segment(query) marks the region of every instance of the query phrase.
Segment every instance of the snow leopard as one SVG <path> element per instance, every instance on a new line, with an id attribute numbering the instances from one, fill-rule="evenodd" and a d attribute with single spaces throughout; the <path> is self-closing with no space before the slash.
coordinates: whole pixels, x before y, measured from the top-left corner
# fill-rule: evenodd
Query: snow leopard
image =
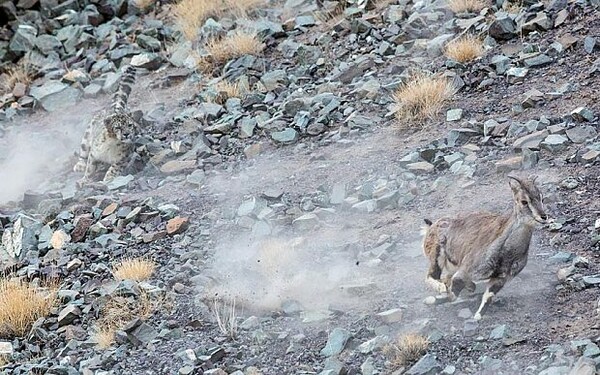
<path id="1" fill-rule="evenodd" d="M 77 186 L 81 187 L 90 181 L 97 169 L 99 164 L 108 166 L 102 181 L 105 183 L 110 181 L 121 174 L 130 161 L 135 151 L 134 141 L 139 133 L 140 126 L 134 119 L 127 105 L 128 100 L 136 75 L 136 69 L 130 65 L 122 67 L 122 72 L 117 90 L 114 95 L 111 106 L 94 116 L 88 126 L 81 142 L 78 161 L 72 169 L 76 172 L 83 172 L 83 177 L 77 182 Z"/>

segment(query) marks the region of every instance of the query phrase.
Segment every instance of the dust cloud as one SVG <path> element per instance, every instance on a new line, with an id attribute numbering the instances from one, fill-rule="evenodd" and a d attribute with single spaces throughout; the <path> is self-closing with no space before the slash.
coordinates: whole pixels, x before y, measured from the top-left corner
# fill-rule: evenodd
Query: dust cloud
<path id="1" fill-rule="evenodd" d="M 0 204 L 22 199 L 24 192 L 28 190 L 39 191 L 52 187 L 51 180 L 55 179 L 60 175 L 71 170 L 72 166 L 70 162 L 74 154 L 79 148 L 80 141 L 86 125 L 91 116 L 91 110 L 81 110 L 84 106 L 80 104 L 77 108 L 67 112 L 41 113 L 28 116 L 5 125 L 5 133 L 0 132 Z"/>
<path id="2" fill-rule="evenodd" d="M 235 299 L 237 304 L 248 310 L 267 311 L 275 311 L 295 305 L 304 310 L 310 311 L 359 307 L 366 307 L 369 299 L 373 303 L 373 291 L 382 291 L 380 268 L 359 262 L 358 233 L 328 229 L 322 229 L 304 237 L 292 237 L 280 235 L 260 239 L 244 238 L 218 246 L 209 272 L 215 283 L 204 291 L 204 297 L 209 298 L 216 296 L 225 299 Z"/>

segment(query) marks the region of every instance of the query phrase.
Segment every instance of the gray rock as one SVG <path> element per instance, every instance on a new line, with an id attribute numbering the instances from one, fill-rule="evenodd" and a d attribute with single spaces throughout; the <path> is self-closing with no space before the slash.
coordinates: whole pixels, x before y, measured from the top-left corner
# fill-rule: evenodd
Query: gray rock
<path id="1" fill-rule="evenodd" d="M 137 36 L 136 41 L 140 46 L 141 47 L 145 49 L 153 52 L 157 52 L 160 51 L 161 47 L 161 42 L 157 39 L 147 35 L 141 34 Z"/>
<path id="2" fill-rule="evenodd" d="M 401 309 L 397 308 L 393 309 L 392 309 L 381 312 L 375 315 L 381 320 L 381 321 L 387 324 L 397 323 L 398 322 L 402 320 L 403 313 Z"/>
<path id="3" fill-rule="evenodd" d="M 566 134 L 569 139 L 574 143 L 584 143 L 589 140 L 595 137 L 597 134 L 595 127 L 591 126 L 577 126 L 566 130 Z"/>
<path id="4" fill-rule="evenodd" d="M 569 252 L 560 251 L 548 259 L 550 262 L 557 263 L 565 263 L 569 262 L 573 259 L 574 255 L 573 253 Z"/>
<path id="5" fill-rule="evenodd" d="M 553 20 L 548 16 L 546 12 L 538 12 L 535 17 L 532 18 L 523 24 L 520 28 L 524 31 L 543 31 L 551 29 L 553 26 Z"/>
<path id="6" fill-rule="evenodd" d="M 372 357 L 368 357 L 361 365 L 360 370 L 361 368 L 361 374 L 364 375 L 375 375 L 376 373 L 376 369 L 373 358 Z"/>
<path id="7" fill-rule="evenodd" d="M 510 67 L 506 72 L 508 82 L 511 83 L 523 82 L 525 78 L 528 73 L 528 69 L 526 68 Z"/>
<path id="8" fill-rule="evenodd" d="M 469 319 L 464 322 L 463 330 L 463 334 L 468 337 L 474 336 L 478 332 L 479 324 L 477 320 L 471 319 Z"/>
<path id="9" fill-rule="evenodd" d="M 20 213 L 18 217 L 15 221 L 12 228 L 5 228 L 2 237 L 2 245 L 0 254 L 0 258 L 8 257 L 8 259 L 15 260 L 20 260 L 28 251 L 37 249 L 38 240 L 36 239 L 36 235 L 41 229 L 43 225 L 42 223 L 32 218 Z"/>
<path id="10" fill-rule="evenodd" d="M 585 286 L 589 287 L 590 286 L 595 286 L 600 284 L 600 275 L 595 275 L 591 276 L 586 276 L 582 277 L 582 280 Z"/>
<path id="11" fill-rule="evenodd" d="M 447 111 L 446 116 L 446 121 L 450 122 L 453 121 L 458 121 L 462 119 L 463 111 L 464 110 L 459 108 L 457 109 L 451 109 Z"/>
<path id="12" fill-rule="evenodd" d="M 524 65 L 527 67 L 539 67 L 544 66 L 550 64 L 553 60 L 548 55 L 544 54 L 540 54 L 540 55 L 527 59 L 524 60 Z"/>
<path id="13" fill-rule="evenodd" d="M 24 24 L 19 24 L 9 44 L 9 50 L 16 53 L 25 53 L 31 51 L 35 45 L 36 38 L 37 32 L 36 28 L 29 25 L 22 23 Z"/>
<path id="14" fill-rule="evenodd" d="M 72 323 L 76 319 L 80 316 L 81 310 L 76 306 L 72 304 L 69 304 L 59 312 L 57 321 L 59 326 L 64 326 Z"/>
<path id="15" fill-rule="evenodd" d="M 128 339 L 135 345 L 142 345 L 146 344 L 155 339 L 158 335 L 158 333 L 153 327 L 146 323 L 142 323 L 128 334 Z"/>
<path id="16" fill-rule="evenodd" d="M 367 199 L 369 200 L 362 201 L 352 205 L 352 209 L 353 209 L 359 212 L 369 213 L 373 212 L 377 209 L 378 205 L 376 200 L 374 199 Z"/>
<path id="17" fill-rule="evenodd" d="M 37 37 L 35 41 L 36 46 L 44 55 L 48 55 L 50 53 L 54 51 L 58 51 L 62 48 L 62 44 L 55 36 L 44 34 Z"/>
<path id="18" fill-rule="evenodd" d="M 522 168 L 526 170 L 529 169 L 533 169 L 537 164 L 539 160 L 539 152 L 531 150 L 527 148 L 523 148 L 525 149 L 522 149 Z"/>
<path id="19" fill-rule="evenodd" d="M 248 138 L 253 136 L 257 123 L 256 119 L 252 118 L 245 117 L 240 120 L 240 138 Z"/>
<path id="20" fill-rule="evenodd" d="M 447 142 L 449 147 L 453 147 L 461 145 L 469 141 L 472 137 L 477 136 L 481 133 L 473 129 L 465 128 L 459 128 L 457 129 L 451 129 L 448 134 L 447 138 Z"/>
<path id="21" fill-rule="evenodd" d="M 132 57 L 130 64 L 135 67 L 142 68 L 150 70 L 155 70 L 161 67 L 164 61 L 162 56 L 157 53 L 142 53 L 136 55 Z"/>
<path id="22" fill-rule="evenodd" d="M 198 107 L 198 111 L 195 117 L 197 118 L 201 118 L 209 120 L 214 120 L 219 118 L 225 111 L 223 106 L 219 104 L 215 103 L 210 103 L 204 102 L 206 103 L 201 103 Z M 210 129 L 216 129 L 214 128 L 208 127 L 210 133 Z"/>
<path id="23" fill-rule="evenodd" d="M 511 62 L 510 58 L 504 55 L 496 55 L 491 58 L 491 62 L 494 66 L 495 64 L 496 72 L 498 75 L 502 75 L 506 73 L 506 72 L 509 68 Z"/>
<path id="24" fill-rule="evenodd" d="M 202 186 L 204 184 L 206 177 L 205 179 L 205 174 L 203 170 L 201 169 L 197 169 L 187 176 L 186 179 L 187 182 L 198 187 Z"/>
<path id="25" fill-rule="evenodd" d="M 12 345 L 11 342 L 0 341 L 0 355 L 2 356 L 11 357 L 13 354 L 14 350 Z"/>
<path id="26" fill-rule="evenodd" d="M 550 133 L 546 130 L 541 130 L 543 131 L 538 131 L 522 137 L 517 139 L 513 144 L 513 149 L 522 149 L 526 148 L 532 150 L 539 150 L 541 142 L 547 138 Z"/>
<path id="27" fill-rule="evenodd" d="M 98 84 L 94 83 L 90 84 L 84 88 L 84 90 L 83 94 L 84 98 L 94 98 L 98 96 L 101 92 L 102 90 L 102 86 Z"/>
<path id="28" fill-rule="evenodd" d="M 337 355 L 341 353 L 345 347 L 347 342 L 353 336 L 348 330 L 341 328 L 334 328 L 329 335 L 328 341 L 325 346 L 320 352 L 321 355 L 325 357 L 329 357 Z"/>
<path id="29" fill-rule="evenodd" d="M 506 337 L 508 333 L 507 326 L 504 324 L 496 327 L 490 332 L 489 339 L 492 340 L 498 340 L 502 339 Z"/>
<path id="30" fill-rule="evenodd" d="M 579 107 L 574 110 L 571 113 L 572 118 L 576 121 L 580 122 L 589 121 L 593 121 L 595 117 L 593 112 L 590 110 L 584 107 Z"/>
<path id="31" fill-rule="evenodd" d="M 506 15 L 497 17 L 490 25 L 488 31 L 489 35 L 495 39 L 506 40 L 510 39 L 516 36 L 516 25 L 513 19 L 510 16 Z"/>
<path id="32" fill-rule="evenodd" d="M 584 354 L 584 356 L 579 358 L 579 359 L 573 366 L 567 375 L 592 375 L 597 374 L 596 367 L 596 361 L 591 358 L 587 358 Z"/>
<path id="33" fill-rule="evenodd" d="M 316 23 L 315 18 L 311 15 L 303 15 L 305 16 L 300 16 L 296 17 L 295 21 L 296 27 L 307 27 L 314 26 Z"/>
<path id="34" fill-rule="evenodd" d="M 260 79 L 261 82 L 265 87 L 267 91 L 272 91 L 277 88 L 284 85 L 288 85 L 288 75 L 286 71 L 282 70 L 275 70 L 264 73 Z"/>
<path id="35" fill-rule="evenodd" d="M 319 225 L 319 220 L 317 215 L 313 213 L 307 213 L 293 220 L 292 223 L 293 227 L 298 230 L 311 230 L 315 228 L 315 227 Z"/>
<path id="36" fill-rule="evenodd" d="M 422 162 L 417 162 L 408 164 L 406 165 L 407 169 L 411 171 L 411 172 L 420 173 L 429 173 L 433 171 L 434 169 L 434 165 L 425 161 L 420 161 Z"/>
<path id="37" fill-rule="evenodd" d="M 383 336 L 379 335 L 359 345 L 357 348 L 358 351 L 363 354 L 367 354 L 371 353 L 377 349 L 382 347 L 389 341 Z"/>
<path id="38" fill-rule="evenodd" d="M 594 37 L 588 36 L 584 38 L 584 49 L 586 53 L 590 54 L 594 51 L 596 44 L 596 40 Z"/>
<path id="39" fill-rule="evenodd" d="M 291 128 L 287 128 L 281 131 L 271 133 L 271 138 L 277 142 L 282 143 L 290 143 L 295 142 L 298 138 L 298 132 L 295 130 Z"/>
<path id="40" fill-rule="evenodd" d="M 600 155 L 600 151 L 594 150 L 589 150 L 581 155 L 581 162 L 585 163 L 589 163 L 595 161 Z"/>
<path id="41" fill-rule="evenodd" d="M 552 134 L 547 136 L 541 144 L 542 148 L 554 153 L 559 152 L 565 149 L 568 143 L 568 139 L 562 135 L 558 134 Z"/>
<path id="42" fill-rule="evenodd" d="M 428 41 L 426 46 L 428 57 L 436 57 L 441 55 L 445 44 L 454 37 L 454 33 L 450 34 L 443 34 L 436 37 Z"/>
<path id="43" fill-rule="evenodd" d="M 123 187 L 126 187 L 130 182 L 134 180 L 134 176 L 132 175 L 127 175 L 125 176 L 118 176 L 112 180 L 107 183 L 106 184 L 109 190 L 117 190 Z"/>
<path id="44" fill-rule="evenodd" d="M 67 85 L 58 81 L 47 81 L 44 85 L 36 87 L 32 87 L 29 94 L 36 99 L 42 106 L 47 111 L 51 112 L 71 107 L 78 102 L 82 95 L 82 92 L 75 88 Z"/>
<path id="45" fill-rule="evenodd" d="M 408 370 L 405 374 L 410 375 L 434 375 L 439 374 L 442 370 L 442 366 L 432 354 L 427 354 L 422 357 L 419 361 Z"/>

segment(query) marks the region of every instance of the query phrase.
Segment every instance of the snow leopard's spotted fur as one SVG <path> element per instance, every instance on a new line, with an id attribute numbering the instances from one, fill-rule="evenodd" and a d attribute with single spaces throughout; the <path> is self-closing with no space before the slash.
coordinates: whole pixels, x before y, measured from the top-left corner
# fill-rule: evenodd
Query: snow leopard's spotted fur
<path id="1" fill-rule="evenodd" d="M 83 177 L 77 182 L 79 187 L 90 181 L 99 164 L 109 165 L 102 182 L 107 182 L 120 175 L 131 159 L 135 150 L 134 142 L 139 130 L 139 126 L 133 118 L 127 106 L 127 102 L 135 79 L 136 70 L 131 66 L 126 66 L 123 70 L 117 90 L 114 95 L 111 108 L 105 110 L 93 117 L 83 137 L 80 149 L 78 161 L 74 167 L 74 171 L 84 173 Z"/>

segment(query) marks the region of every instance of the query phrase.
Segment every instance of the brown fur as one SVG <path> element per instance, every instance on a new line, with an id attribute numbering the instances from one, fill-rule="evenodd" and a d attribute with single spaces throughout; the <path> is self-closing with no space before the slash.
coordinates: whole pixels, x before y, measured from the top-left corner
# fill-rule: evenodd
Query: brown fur
<path id="1" fill-rule="evenodd" d="M 523 269 L 527 262 L 527 257 L 533 230 L 536 222 L 542 222 L 546 220 L 542 202 L 542 196 L 535 184 L 535 178 L 523 180 L 510 176 L 510 185 L 513 192 L 514 206 L 512 212 L 503 213 L 475 212 L 454 217 L 439 218 L 435 223 L 426 220 L 427 227 L 423 241 L 423 251 L 430 263 L 427 278 L 428 284 L 441 293 L 447 292 L 450 300 L 455 299 L 463 288 L 475 290 L 473 281 L 488 280 L 488 288 L 483 297 L 481 306 L 475 315 L 475 319 L 480 319 L 492 296 Z"/>

